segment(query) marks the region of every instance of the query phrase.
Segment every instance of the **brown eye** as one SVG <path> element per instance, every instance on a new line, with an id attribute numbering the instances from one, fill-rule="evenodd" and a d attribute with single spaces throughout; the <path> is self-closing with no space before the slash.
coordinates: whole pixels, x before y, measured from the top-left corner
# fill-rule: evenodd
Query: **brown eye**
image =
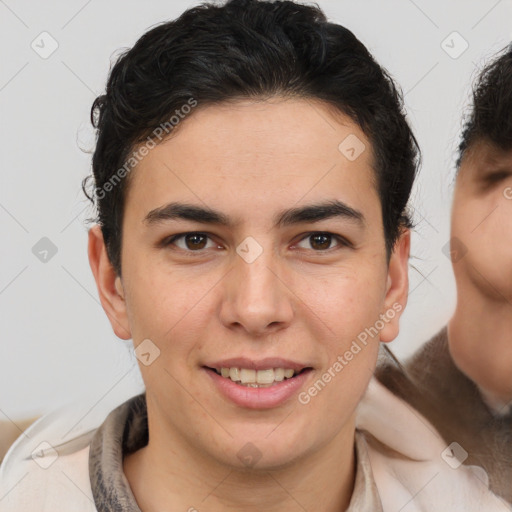
<path id="1" fill-rule="evenodd" d="M 195 232 L 191 232 L 189 233 L 184 233 L 176 235 L 171 238 L 167 241 L 165 245 L 174 245 L 180 249 L 184 251 L 193 252 L 198 252 L 203 249 L 211 248 L 216 246 L 207 234 L 203 233 Z"/>
<path id="2" fill-rule="evenodd" d="M 347 246 L 350 245 L 340 237 L 331 233 L 325 232 L 319 232 L 310 234 L 302 239 L 296 246 L 307 249 L 312 249 L 317 252 L 324 251 L 334 248 L 332 246 L 334 240 L 339 247 Z M 309 247 L 302 245 L 306 242 Z"/>
<path id="3" fill-rule="evenodd" d="M 332 236 L 327 234 L 315 234 L 310 236 L 311 246 L 315 249 L 321 250 L 325 250 L 328 249 L 331 244 L 332 238 Z"/>
<path id="4" fill-rule="evenodd" d="M 197 249 L 202 249 L 206 246 L 207 236 L 206 236 L 202 234 L 189 234 L 185 236 L 185 243 L 187 247 L 188 248 L 192 250 Z"/>

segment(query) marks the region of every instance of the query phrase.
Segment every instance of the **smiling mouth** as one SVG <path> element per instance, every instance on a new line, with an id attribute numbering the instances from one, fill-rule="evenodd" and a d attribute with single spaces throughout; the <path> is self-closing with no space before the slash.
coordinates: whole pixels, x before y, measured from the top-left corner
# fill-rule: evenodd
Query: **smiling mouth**
<path id="1" fill-rule="evenodd" d="M 241 386 L 256 388 L 264 388 L 274 386 L 284 381 L 290 380 L 303 373 L 311 370 L 312 368 L 308 367 L 298 371 L 292 369 L 282 368 L 274 368 L 259 370 L 233 367 L 229 368 L 218 368 L 204 367 L 207 369 L 218 374 L 218 375 L 235 383 Z"/>

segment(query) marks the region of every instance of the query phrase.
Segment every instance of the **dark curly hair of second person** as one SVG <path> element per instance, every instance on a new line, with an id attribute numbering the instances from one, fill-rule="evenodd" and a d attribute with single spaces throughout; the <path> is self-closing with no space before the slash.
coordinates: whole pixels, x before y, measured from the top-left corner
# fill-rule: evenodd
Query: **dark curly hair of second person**
<path id="1" fill-rule="evenodd" d="M 473 90 L 471 107 L 465 121 L 460 144 L 457 165 L 459 167 L 467 151 L 475 142 L 484 140 L 489 142 L 497 148 L 506 151 L 512 149 L 512 44 L 503 50 L 480 72 Z"/>
<path id="2" fill-rule="evenodd" d="M 96 207 L 98 223 L 101 227 L 109 258 L 117 275 L 121 276 L 121 250 L 123 209 L 130 175 L 113 185 L 112 178 L 123 166 L 130 153 L 191 98 L 200 106 L 248 98 L 262 100 L 275 96 L 321 99 L 356 122 L 372 143 L 376 183 L 381 203 L 385 238 L 388 258 L 402 227 L 412 227 L 407 212 L 407 204 L 419 162 L 418 145 L 405 118 L 402 97 L 388 73 L 378 65 L 366 48 L 347 28 L 329 22 L 317 5 L 303 5 L 290 1 L 232 0 L 222 5 L 205 3 L 187 10 L 176 20 L 157 25 L 142 36 L 133 47 L 120 56 L 110 72 L 105 93 L 94 100 L 90 118 L 98 133 L 92 161 L 93 176 L 86 177 L 82 184 L 83 191 Z M 87 191 L 91 179 L 95 184 L 92 194 Z"/>

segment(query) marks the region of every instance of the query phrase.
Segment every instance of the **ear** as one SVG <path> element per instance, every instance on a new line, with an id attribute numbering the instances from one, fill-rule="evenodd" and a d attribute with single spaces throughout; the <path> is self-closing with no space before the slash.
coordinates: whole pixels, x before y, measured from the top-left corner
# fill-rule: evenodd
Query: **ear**
<path id="1" fill-rule="evenodd" d="M 388 270 L 386 296 L 385 296 L 383 316 L 385 316 L 384 328 L 380 332 L 380 340 L 383 342 L 389 342 L 395 339 L 399 332 L 399 320 L 404 309 L 407 303 L 409 282 L 408 279 L 408 265 L 410 250 L 410 229 L 404 229 L 397 240 L 390 258 Z"/>
<path id="2" fill-rule="evenodd" d="M 123 287 L 121 279 L 116 273 L 108 257 L 100 225 L 95 225 L 88 231 L 88 251 L 89 261 L 96 283 L 100 299 L 102 306 L 108 317 L 114 331 L 117 336 L 122 339 L 127 340 L 131 338 L 131 334 L 128 319 Z"/>

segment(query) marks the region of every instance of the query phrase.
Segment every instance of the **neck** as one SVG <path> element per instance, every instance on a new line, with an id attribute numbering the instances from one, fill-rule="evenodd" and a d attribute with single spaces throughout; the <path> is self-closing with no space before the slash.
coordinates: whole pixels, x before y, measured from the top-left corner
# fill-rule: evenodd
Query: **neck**
<path id="1" fill-rule="evenodd" d="M 347 509 L 352 495 L 355 477 L 354 426 L 353 420 L 348 428 L 312 454 L 303 456 L 284 467 L 245 470 L 220 464 L 188 444 L 185 440 L 149 423 L 151 430 L 150 441 L 147 446 L 124 458 L 124 471 L 134 495 L 141 509 L 147 512 L 162 510 L 162 503 L 172 504 L 172 509 L 194 512 L 207 508 L 209 512 L 220 512 L 236 510 L 247 512 L 264 510 L 268 512 L 315 510 L 322 512 L 337 512 Z"/>
<path id="2" fill-rule="evenodd" d="M 512 370 L 510 366 L 512 359 L 512 304 L 506 300 L 499 301 L 484 295 L 470 285 L 465 287 L 458 287 L 458 300 L 456 310 L 448 325 L 448 335 L 450 352 L 457 367 L 471 379 L 479 388 L 485 401 L 496 411 L 512 401 Z"/>

